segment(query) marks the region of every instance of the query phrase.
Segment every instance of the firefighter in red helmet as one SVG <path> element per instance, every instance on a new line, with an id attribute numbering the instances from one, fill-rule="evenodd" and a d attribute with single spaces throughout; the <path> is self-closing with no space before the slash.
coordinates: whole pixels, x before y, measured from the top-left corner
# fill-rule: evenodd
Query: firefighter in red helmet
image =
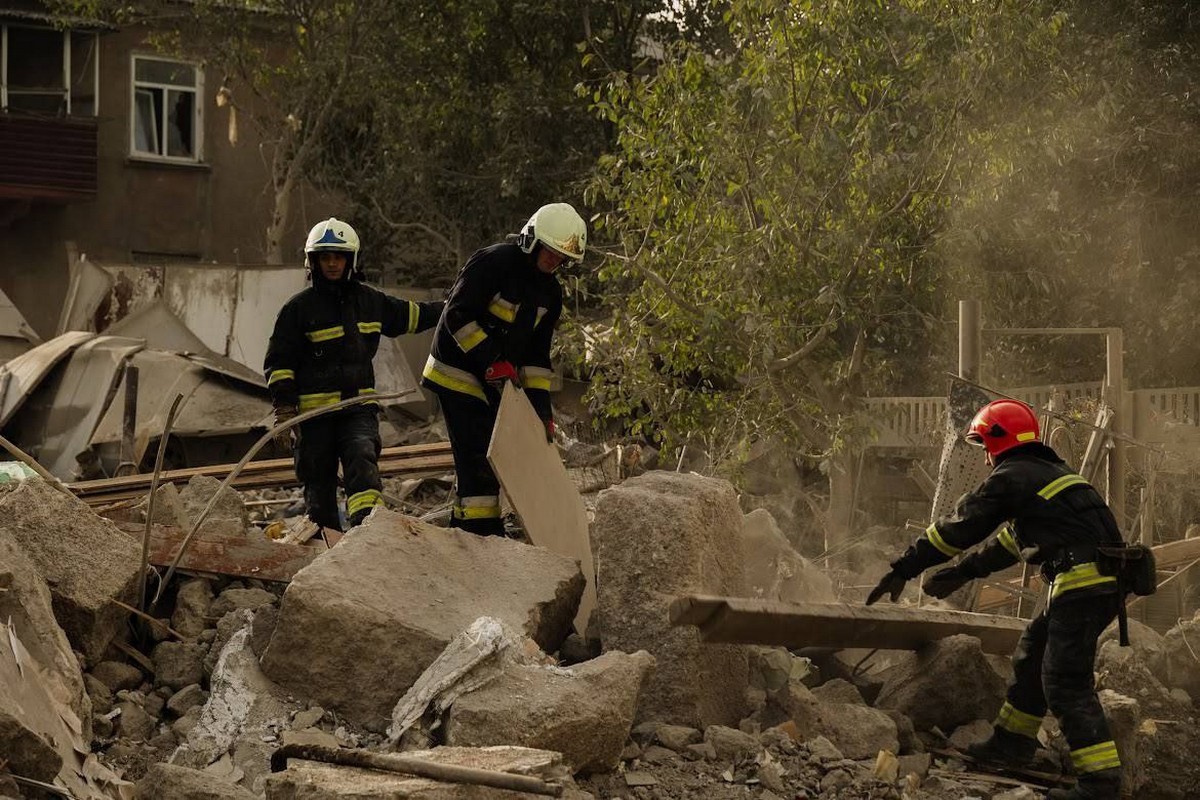
<path id="1" fill-rule="evenodd" d="M 1014 677 L 988 740 L 967 749 L 977 759 L 1009 765 L 1025 765 L 1035 756 L 1043 715 L 1053 712 L 1067 740 L 1079 782 L 1071 789 L 1052 789 L 1049 800 L 1117 800 L 1120 796 L 1120 759 L 1095 690 L 1093 671 L 1098 637 L 1114 619 L 1123 600 L 1115 577 L 1100 572 L 1098 547 L 1123 545 L 1117 522 L 1100 494 L 1041 441 L 1037 417 L 1027 404 L 1003 398 L 987 404 L 974 416 L 964 439 L 983 448 L 992 471 L 979 487 L 960 498 L 953 513 L 937 520 L 897 559 L 866 601 L 869 606 L 887 594 L 895 602 L 908 581 L 986 541 L 985 545 L 930 575 L 922 586 L 927 594 L 942 599 L 974 580 L 1023 561 L 1039 565 L 1050 589 L 1048 607 L 1027 626 L 1013 656 Z"/>

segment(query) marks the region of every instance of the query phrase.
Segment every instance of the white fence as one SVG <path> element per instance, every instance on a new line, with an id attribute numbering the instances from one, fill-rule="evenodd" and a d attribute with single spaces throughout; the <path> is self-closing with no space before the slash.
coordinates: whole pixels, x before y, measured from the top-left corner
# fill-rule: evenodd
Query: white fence
<path id="1" fill-rule="evenodd" d="M 1145 389 L 1126 392 L 1126 404 L 1130 411 L 1127 433 L 1138 440 L 1170 450 L 1179 448 L 1193 450 L 1200 448 L 1200 387 Z M 940 447 L 946 416 L 947 398 L 940 397 L 890 397 L 865 399 L 865 408 L 873 430 L 872 446 L 890 448 Z M 1013 389 L 1008 392 L 1038 408 L 1045 407 L 1056 390 L 1064 400 L 1099 399 L 1103 388 L 1100 382 Z"/>

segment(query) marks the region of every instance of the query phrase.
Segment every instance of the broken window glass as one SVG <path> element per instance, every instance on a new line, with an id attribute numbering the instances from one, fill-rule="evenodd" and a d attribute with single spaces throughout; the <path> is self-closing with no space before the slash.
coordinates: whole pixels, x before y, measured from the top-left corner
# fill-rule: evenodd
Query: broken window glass
<path id="1" fill-rule="evenodd" d="M 145 155 L 192 161 L 199 161 L 199 111 L 197 95 L 200 90 L 201 77 L 195 65 L 153 58 L 134 57 L 133 151 L 137 155 Z"/>

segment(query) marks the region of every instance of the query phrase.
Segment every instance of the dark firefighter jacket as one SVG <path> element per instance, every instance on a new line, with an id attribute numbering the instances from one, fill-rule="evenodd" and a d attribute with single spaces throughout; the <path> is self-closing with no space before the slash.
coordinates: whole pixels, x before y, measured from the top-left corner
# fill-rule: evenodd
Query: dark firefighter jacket
<path id="1" fill-rule="evenodd" d="M 423 384 L 436 391 L 454 391 L 488 402 L 483 376 L 490 363 L 506 360 L 518 369 L 522 385 L 533 407 L 544 421 L 552 418 L 549 392 L 552 375 L 550 353 L 552 337 L 562 309 L 562 289 L 555 275 L 539 272 L 532 258 L 513 243 L 501 243 L 474 252 L 458 275 L 436 329 L 431 354 L 423 372 Z"/>
<path id="2" fill-rule="evenodd" d="M 983 577 L 1022 560 L 1041 565 L 1043 575 L 1051 582 L 1051 601 L 1069 591 L 1073 598 L 1117 592 L 1116 578 L 1100 574 L 1097 565 L 1097 546 L 1121 545 L 1122 538 L 1114 516 L 1100 495 L 1084 478 L 1074 473 L 1049 446 L 1032 442 L 1003 453 L 991 473 L 978 488 L 960 498 L 953 514 L 939 519 L 892 565 L 904 578 L 914 578 L 927 568 L 947 561 L 991 536 L 984 547 L 961 560 L 960 567 L 973 577 Z"/>
<path id="3" fill-rule="evenodd" d="M 275 406 L 295 406 L 302 412 L 375 391 L 372 360 L 378 349 L 380 335 L 392 337 L 428 329 L 435 324 L 442 307 L 442 302 L 413 302 L 392 297 L 353 278 L 333 283 L 323 281 L 314 271 L 314 284 L 290 298 L 279 312 L 264 361 L 265 372 Z"/>

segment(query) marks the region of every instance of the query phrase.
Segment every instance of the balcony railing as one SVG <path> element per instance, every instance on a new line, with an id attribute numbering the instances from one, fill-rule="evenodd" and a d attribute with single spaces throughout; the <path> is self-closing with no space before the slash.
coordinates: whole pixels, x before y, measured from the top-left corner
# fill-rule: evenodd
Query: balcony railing
<path id="1" fill-rule="evenodd" d="M 6 112 L 0 114 L 0 200 L 17 200 L 56 203 L 68 203 L 95 199 L 97 188 L 97 120 L 91 117 L 74 117 L 58 118 Z"/>

